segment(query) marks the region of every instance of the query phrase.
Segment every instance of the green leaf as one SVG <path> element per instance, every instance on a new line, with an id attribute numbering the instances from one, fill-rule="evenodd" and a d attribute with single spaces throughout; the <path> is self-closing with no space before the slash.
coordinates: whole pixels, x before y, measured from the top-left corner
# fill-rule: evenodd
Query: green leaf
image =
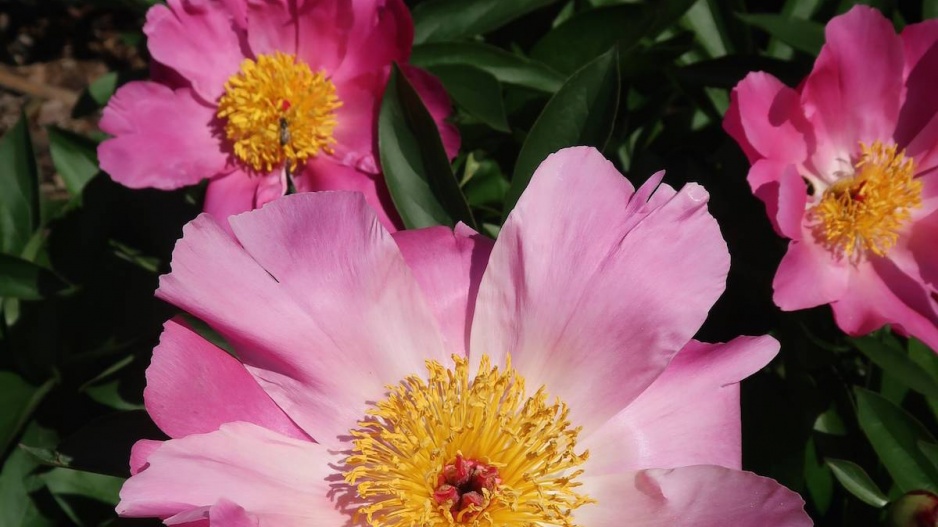
<path id="1" fill-rule="evenodd" d="M 48 270 L 24 259 L 5 254 L 0 254 L 0 297 L 13 298 L 28 300 L 38 300 L 65 289 L 65 284 L 54 274 Z"/>
<path id="2" fill-rule="evenodd" d="M 14 373 L 7 371 L 0 371 L 0 455 L 6 452 L 11 443 L 28 421 L 34 410 L 53 386 L 52 379 L 39 387 L 33 386 Z"/>
<path id="3" fill-rule="evenodd" d="M 415 7 L 412 13 L 415 27 L 414 44 L 420 44 L 425 42 L 438 41 L 457 40 L 489 32 L 536 9 L 552 4 L 558 0 L 430 0 Z"/>
<path id="4" fill-rule="evenodd" d="M 435 122 L 412 86 L 395 64 L 389 79 L 380 110 L 378 137 L 381 166 L 393 200 L 407 228 L 418 228 L 439 225 L 455 226 L 460 220 L 475 229 L 475 223 L 452 170 Z"/>
<path id="5" fill-rule="evenodd" d="M 866 472 L 858 465 L 850 461 L 831 458 L 826 458 L 825 461 L 830 468 L 836 478 L 847 491 L 860 500 L 867 504 L 877 508 L 882 508 L 888 503 L 888 499 Z"/>
<path id="6" fill-rule="evenodd" d="M 918 448 L 922 453 L 930 462 L 935 469 L 938 470 L 938 444 L 935 444 L 923 441 L 918 441 Z"/>
<path id="7" fill-rule="evenodd" d="M 923 0 L 922 7 L 922 19 L 938 18 L 938 0 Z"/>
<path id="8" fill-rule="evenodd" d="M 934 438 L 917 420 L 902 409 L 881 396 L 865 389 L 856 387 L 855 392 L 857 400 L 857 415 L 860 426 L 872 445 L 882 463 L 893 478 L 900 490 L 906 492 L 917 489 L 926 489 L 934 491 L 938 488 L 938 473 L 918 447 L 918 441 L 935 442 Z"/>
<path id="9" fill-rule="evenodd" d="M 25 116 L 21 114 L 20 120 L 0 140 L 0 252 L 18 254 L 26 245 L 39 225 L 40 214 L 38 183 L 38 172 Z"/>
<path id="10" fill-rule="evenodd" d="M 97 143 L 90 139 L 59 128 L 52 127 L 48 129 L 51 156 L 56 170 L 63 180 L 71 196 L 79 196 L 87 183 L 99 173 L 98 162 L 96 151 Z"/>
<path id="11" fill-rule="evenodd" d="M 645 38 L 652 38 L 682 15 L 693 4 L 695 0 L 661 0 L 639 4 L 626 4 L 588 10 L 578 14 L 543 37 L 534 47 L 531 52 L 532 57 L 564 73 L 571 73 L 587 62 L 599 56 L 614 46 L 618 46 L 621 53 L 625 54 Z"/>
<path id="12" fill-rule="evenodd" d="M 442 65 L 429 68 L 429 71 L 438 77 L 455 103 L 471 115 L 497 131 L 510 132 L 503 102 L 501 86 L 499 82 L 493 75 L 472 66 L 462 65 Z"/>
<path id="13" fill-rule="evenodd" d="M 493 76 L 501 83 L 522 86 L 550 93 L 556 92 L 564 82 L 565 78 L 545 64 L 512 54 L 494 46 L 476 42 L 447 42 L 445 43 L 429 43 L 416 46 L 413 50 L 410 60 L 413 65 L 428 69 L 443 65 L 469 65 L 485 71 Z"/>
<path id="14" fill-rule="evenodd" d="M 60 467 L 68 468 L 71 463 L 71 458 L 53 449 L 36 447 L 20 444 L 19 448 L 27 453 L 40 463 L 47 466 Z"/>
<path id="15" fill-rule="evenodd" d="M 549 101 L 531 129 L 520 151 L 505 202 L 503 217 L 507 217 L 528 184 L 537 166 L 550 154 L 566 147 L 578 145 L 593 146 L 601 150 L 607 142 L 612 132 L 619 102 L 620 83 L 617 51 L 613 49 L 594 60 L 575 73 Z"/>
<path id="16" fill-rule="evenodd" d="M 116 477 L 64 468 L 55 468 L 39 476 L 52 494 L 65 494 L 82 496 L 110 504 L 116 504 L 119 498 L 118 493 L 125 479 Z"/>
<path id="17" fill-rule="evenodd" d="M 863 337 L 850 339 L 857 349 L 892 376 L 894 380 L 930 398 L 938 399 L 938 382 L 926 371 L 912 360 L 902 348 L 892 347 L 873 337 Z"/>
<path id="18" fill-rule="evenodd" d="M 24 450 L 16 449 L 7 457 L 0 471 L 0 525 L 22 527 L 51 527 L 58 524 L 43 515 L 30 497 L 31 493 L 41 488 L 42 484 L 32 473 L 39 463 Z M 40 427 L 33 423 L 24 431 L 23 440 L 42 447 L 54 445 L 56 440 L 52 431 Z"/>
<path id="19" fill-rule="evenodd" d="M 738 17 L 748 24 L 766 31 L 767 33 L 795 49 L 816 57 L 825 41 L 824 32 L 824 26 L 819 23 L 809 20 L 777 14 L 747 14 L 737 13 Z"/>

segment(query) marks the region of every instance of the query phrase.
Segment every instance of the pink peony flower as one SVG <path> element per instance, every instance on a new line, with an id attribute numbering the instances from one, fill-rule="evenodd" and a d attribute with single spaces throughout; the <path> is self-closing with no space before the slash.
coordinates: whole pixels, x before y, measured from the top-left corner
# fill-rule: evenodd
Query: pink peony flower
<path id="1" fill-rule="evenodd" d="M 938 227 L 938 185 L 934 170 L 938 163 L 938 98 L 934 86 L 938 75 L 938 19 L 908 26 L 897 36 L 891 23 L 873 8 L 858 6 L 827 24 L 825 44 L 810 75 L 794 90 L 766 73 L 751 73 L 733 90 L 731 103 L 723 127 L 741 146 L 752 164 L 748 177 L 753 193 L 763 201 L 776 231 L 791 241 L 774 279 L 774 301 L 782 310 L 797 310 L 830 303 L 839 326 L 850 335 L 865 334 L 886 324 L 919 338 L 938 351 L 938 304 L 935 297 L 938 280 L 938 251 L 934 250 Z"/>
<path id="2" fill-rule="evenodd" d="M 153 82 L 131 82 L 117 91 L 105 110 L 99 126 L 113 137 L 98 148 L 101 167 L 120 183 L 133 188 L 173 189 L 210 179 L 204 209 L 222 221 L 230 215 L 251 210 L 285 193 L 287 168 L 294 175 L 297 191 L 348 190 L 363 192 L 385 226 L 393 229 L 397 217 L 380 174 L 376 156 L 377 114 L 393 60 L 402 63 L 409 58 L 413 37 L 412 21 L 403 0 L 170 0 L 149 10 L 144 28 L 155 65 Z M 437 80 L 423 71 L 405 66 L 404 70 L 437 121 L 450 156 L 457 152 L 460 140 L 454 127 L 442 121 L 450 112 L 449 99 Z"/>
<path id="3" fill-rule="evenodd" d="M 178 322 L 168 322 L 147 373 L 146 405 L 154 421 L 173 439 L 138 442 L 131 457 L 132 476 L 122 488 L 119 514 L 162 518 L 168 525 L 301 526 L 519 525 L 617 527 L 622 525 L 809 526 L 801 498 L 772 480 L 742 471 L 738 382 L 766 364 L 779 350 L 771 337 L 741 337 L 727 344 L 706 344 L 690 340 L 723 290 L 730 259 L 717 225 L 707 211 L 708 193 L 693 183 L 678 192 L 660 182 L 661 174 L 636 191 L 595 149 L 573 148 L 554 154 L 542 164 L 494 243 L 463 226 L 387 233 L 359 194 L 335 192 L 294 195 L 230 219 L 233 235 L 207 214 L 190 223 L 175 250 L 172 273 L 162 278 L 158 295 L 211 324 L 234 348 L 237 360 Z"/>

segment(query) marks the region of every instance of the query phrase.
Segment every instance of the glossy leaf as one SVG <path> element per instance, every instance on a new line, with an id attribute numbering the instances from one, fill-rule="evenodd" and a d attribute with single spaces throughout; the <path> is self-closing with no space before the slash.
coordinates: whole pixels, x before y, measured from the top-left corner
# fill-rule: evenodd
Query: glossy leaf
<path id="1" fill-rule="evenodd" d="M 507 217 L 529 182 L 537 166 L 550 154 L 565 147 L 580 145 L 593 146 L 601 150 L 608 140 L 612 131 L 619 102 L 620 83 L 617 52 L 614 48 L 588 64 L 572 76 L 547 104 L 530 131 L 520 151 L 506 199 L 503 216 Z"/>
<path id="2" fill-rule="evenodd" d="M 693 0 L 673 0 L 619 5 L 588 10 L 576 15 L 543 37 L 532 50 L 531 56 L 562 72 L 571 73 L 616 45 L 624 55 L 644 38 L 652 38 L 687 11 L 694 2 Z"/>
<path id="3" fill-rule="evenodd" d="M 26 245 L 39 225 L 40 214 L 39 203 L 38 174 L 32 144 L 28 130 L 25 116 L 21 115 L 19 120 L 0 140 L 0 252 L 18 255 Z"/>
<path id="4" fill-rule="evenodd" d="M 395 205 L 405 225 L 409 228 L 417 228 L 439 225 L 453 226 L 460 221 L 474 227 L 475 223 L 452 170 L 435 123 L 417 93 L 399 69 L 395 65 L 388 83 L 382 103 L 379 118 L 379 150 L 382 169 Z"/>
<path id="5" fill-rule="evenodd" d="M 556 92 L 564 82 L 565 77 L 542 63 L 509 53 L 492 45 L 476 42 L 445 42 L 441 43 L 429 43 L 417 46 L 413 50 L 410 61 L 415 65 L 429 70 L 442 65 L 469 65 L 489 73 L 502 83 L 516 85 L 550 93 Z"/>
<path id="6" fill-rule="evenodd" d="M 437 41 L 457 40 L 489 32 L 529 12 L 556 2 L 557 0 L 433 0 L 419 4 L 413 9 L 413 16 L 415 29 L 414 40 L 415 44 Z"/>
<path id="7" fill-rule="evenodd" d="M 814 21 L 777 14 L 737 14 L 738 17 L 748 24 L 761 29 L 793 48 L 814 56 L 818 54 L 824 42 L 824 26 Z"/>
<path id="8" fill-rule="evenodd" d="M 0 297 L 15 298 L 26 300 L 37 300 L 55 293 L 64 289 L 65 285 L 55 274 L 48 270 L 24 259 L 0 253 Z"/>
<path id="9" fill-rule="evenodd" d="M 866 472 L 858 465 L 850 461 L 831 458 L 826 458 L 825 462 L 830 468 L 835 477 L 848 492 L 865 503 L 874 507 L 881 508 L 888 504 L 888 499 Z"/>
<path id="10" fill-rule="evenodd" d="M 918 447 L 918 441 L 935 442 L 932 436 L 923 425 L 901 408 L 873 392 L 857 387 L 855 391 L 857 400 L 857 416 L 861 428 L 869 440 L 881 461 L 893 478 L 897 486 L 904 492 L 919 489 L 938 490 L 938 473 Z"/>
<path id="11" fill-rule="evenodd" d="M 27 422 L 32 413 L 54 384 L 50 381 L 38 387 L 30 384 L 14 373 L 9 371 L 0 371 L 0 452 L 6 452 L 11 443 L 15 439 Z"/>
<path id="12" fill-rule="evenodd" d="M 938 381 L 912 360 L 902 348 L 892 347 L 873 337 L 862 337 L 851 340 L 858 350 L 868 357 L 885 371 L 892 375 L 894 380 L 930 398 L 938 399 Z"/>
<path id="13" fill-rule="evenodd" d="M 56 170 L 61 177 L 71 196 L 79 196 L 87 183 L 100 172 L 96 151 L 97 143 L 89 139 L 59 128 L 48 128 L 51 156 Z"/>
<path id="14" fill-rule="evenodd" d="M 501 85 L 495 77 L 485 71 L 472 66 L 460 65 L 440 65 L 429 68 L 429 71 L 438 77 L 455 103 L 469 114 L 478 119 L 495 130 L 503 132 L 510 132 L 503 102 Z"/>

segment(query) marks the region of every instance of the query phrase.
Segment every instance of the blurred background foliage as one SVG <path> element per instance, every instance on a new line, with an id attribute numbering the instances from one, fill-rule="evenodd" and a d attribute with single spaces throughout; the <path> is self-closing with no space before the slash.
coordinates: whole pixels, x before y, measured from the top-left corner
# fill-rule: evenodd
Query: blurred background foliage
<path id="1" fill-rule="evenodd" d="M 894 505 L 906 492 L 938 490 L 938 357 L 917 340 L 898 337 L 886 329 L 862 338 L 847 338 L 835 327 L 828 308 L 783 314 L 771 302 L 771 279 L 785 249 L 744 180 L 749 163 L 720 126 L 730 89 L 751 70 L 769 71 L 793 87 L 808 73 L 823 42 L 823 24 L 857 2 L 846 0 L 432 0 L 410 2 L 416 27 L 412 62 L 439 76 L 453 99 L 464 148 L 451 167 L 425 110 L 404 77 L 393 74 L 380 114 L 381 159 L 393 196 L 420 196 L 397 203 L 408 228 L 464 221 L 493 237 L 541 159 L 559 148 L 583 143 L 601 148 L 637 186 L 657 170 L 667 169 L 666 182 L 676 187 L 693 180 L 705 186 L 733 258 L 727 289 L 697 338 L 721 342 L 742 334 L 772 334 L 782 342 L 782 354 L 767 368 L 743 383 L 744 468 L 776 479 L 805 496 L 808 510 L 819 525 L 903 525 L 912 500 Z M 143 410 L 144 372 L 163 323 L 174 310 L 153 297 L 159 275 L 168 271 L 171 251 L 183 225 L 200 211 L 204 185 L 172 192 L 128 190 L 112 182 L 96 165 L 97 116 L 118 85 L 147 75 L 148 59 L 141 23 L 153 0 L 0 0 L 0 466 L 0 527 L 153 525 L 152 521 L 117 519 L 113 512 L 134 440 L 163 437 Z M 938 0 L 870 0 L 899 28 L 938 14 Z"/>

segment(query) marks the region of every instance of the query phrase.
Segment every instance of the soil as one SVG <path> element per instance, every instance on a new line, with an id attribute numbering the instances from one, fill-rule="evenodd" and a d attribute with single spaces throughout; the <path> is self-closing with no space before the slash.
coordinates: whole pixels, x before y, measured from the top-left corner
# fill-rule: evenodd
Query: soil
<path id="1" fill-rule="evenodd" d="M 75 116 L 74 105 L 89 84 L 110 71 L 140 70 L 146 68 L 148 62 L 141 44 L 142 14 L 118 8 L 77 7 L 64 0 L 0 0 L 0 134 L 4 133 L 18 121 L 22 111 L 28 121 L 41 178 L 41 187 L 46 194 L 59 194 L 64 188 L 52 164 L 46 127 L 55 126 L 86 136 L 96 133 L 100 111 Z"/>

